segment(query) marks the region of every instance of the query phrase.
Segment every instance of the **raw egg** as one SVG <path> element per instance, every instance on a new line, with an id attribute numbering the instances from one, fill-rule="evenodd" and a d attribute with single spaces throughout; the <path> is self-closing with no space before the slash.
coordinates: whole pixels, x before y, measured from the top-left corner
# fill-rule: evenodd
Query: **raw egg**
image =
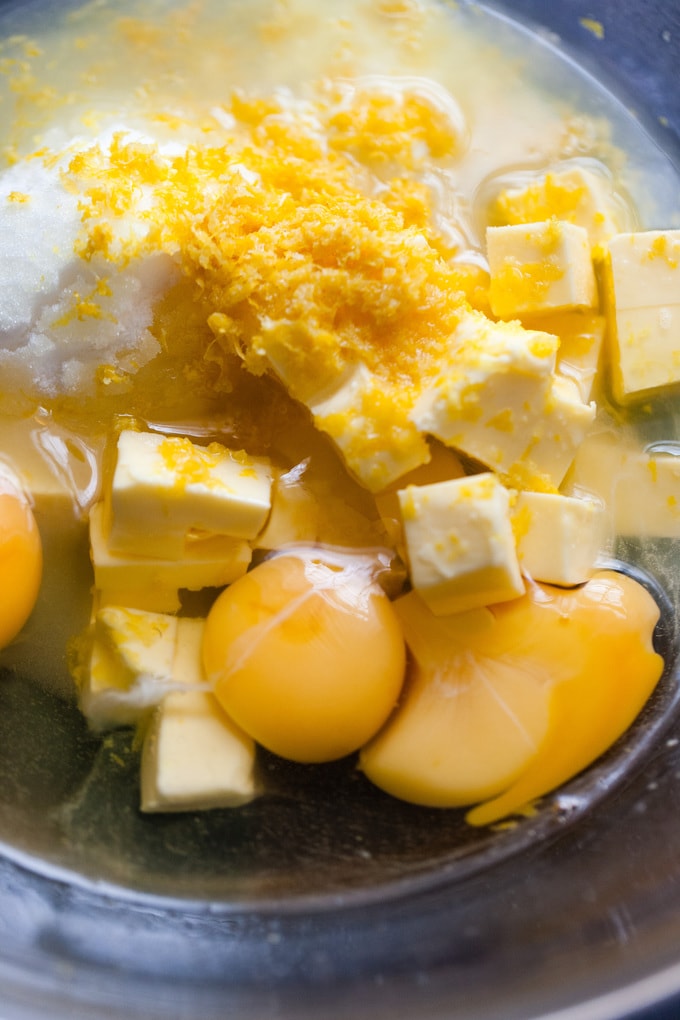
<path id="1" fill-rule="evenodd" d="M 29 617 L 37 599 L 42 575 L 42 545 L 37 525 L 29 502 L 19 481 L 7 467 L 0 465 L 0 603 L 0 648 L 4 648 L 17 636 Z"/>
<path id="2" fill-rule="evenodd" d="M 382 731 L 362 750 L 361 765 L 368 778 L 385 791 L 410 802 L 432 806 L 461 806 L 486 801 L 468 813 L 468 822 L 486 825 L 525 808 L 529 803 L 574 776 L 601 755 L 633 722 L 662 674 L 663 660 L 652 648 L 652 637 L 660 610 L 648 591 L 628 577 L 611 571 L 599 571 L 582 587 L 568 590 L 532 583 L 525 596 L 507 603 L 446 617 L 435 617 L 413 592 L 394 603 L 413 659 L 401 704 Z"/>
<path id="3" fill-rule="evenodd" d="M 267 749 L 291 760 L 308 763 L 335 760 L 357 750 L 378 731 L 397 702 L 405 671 L 405 647 L 401 629 L 391 603 L 373 577 L 370 556 L 324 555 L 315 550 L 278 555 L 262 563 L 221 593 L 207 617 L 203 646 L 204 666 L 221 706 L 242 729 Z"/>

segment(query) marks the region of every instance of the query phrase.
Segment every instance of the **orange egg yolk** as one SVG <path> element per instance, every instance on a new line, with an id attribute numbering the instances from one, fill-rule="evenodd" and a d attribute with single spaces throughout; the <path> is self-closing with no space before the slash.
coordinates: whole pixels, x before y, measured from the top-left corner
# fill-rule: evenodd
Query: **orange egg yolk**
<path id="1" fill-rule="evenodd" d="M 329 562 L 313 554 L 286 554 L 265 561 L 227 588 L 216 601 L 207 618 L 203 646 L 204 666 L 221 706 L 242 729 L 270 751 L 297 762 L 321 762 L 337 759 L 357 750 L 377 732 L 397 702 L 405 671 L 405 643 L 391 602 L 372 578 L 367 558 L 345 556 Z"/>
<path id="2" fill-rule="evenodd" d="M 0 475 L 0 579 L 0 648 L 6 647 L 18 634 L 28 619 L 37 599 L 42 575 L 42 548 L 38 528 L 31 508 L 17 481 L 5 470 Z"/>
<path id="3" fill-rule="evenodd" d="M 500 605 L 446 617 L 435 617 L 413 592 L 394 603 L 413 659 L 399 708 L 376 738 L 361 753 L 361 766 L 370 780 L 387 792 L 408 801 L 429 806 L 461 806 L 484 802 L 467 814 L 473 825 L 489 824 L 518 811 L 581 771 L 614 743 L 635 719 L 662 674 L 663 660 L 652 648 L 653 631 L 660 613 L 655 601 L 643 587 L 623 574 L 601 570 L 583 587 L 567 590 L 533 583 L 524 597 Z"/>

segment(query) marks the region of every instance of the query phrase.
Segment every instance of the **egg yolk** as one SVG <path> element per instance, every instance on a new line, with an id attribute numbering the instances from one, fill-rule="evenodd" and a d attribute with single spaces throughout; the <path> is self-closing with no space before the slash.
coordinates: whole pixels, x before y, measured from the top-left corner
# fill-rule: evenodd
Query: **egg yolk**
<path id="1" fill-rule="evenodd" d="M 29 503 L 21 488 L 20 483 L 3 468 L 0 472 L 0 579 L 0 648 L 6 647 L 18 634 L 28 619 L 37 599 L 42 575 L 42 548 L 38 528 Z"/>
<path id="2" fill-rule="evenodd" d="M 283 554 L 265 561 L 223 591 L 208 614 L 203 641 L 203 657 L 206 673 L 223 708 L 242 729 L 268 750 L 297 762 L 321 762 L 337 759 L 358 750 L 381 727 L 398 699 L 405 671 L 405 648 L 400 626 L 389 599 L 372 578 L 369 561 L 364 557 L 343 557 L 324 561 L 316 554 Z"/>
<path id="3" fill-rule="evenodd" d="M 663 660 L 652 648 L 652 636 L 660 611 L 651 595 L 628 576 L 601 570 L 583 587 L 568 590 L 532 583 L 525 596 L 507 603 L 445 617 L 435 617 L 414 592 L 395 602 L 413 661 L 398 710 L 361 755 L 361 767 L 369 779 L 386 792 L 416 804 L 445 807 L 483 803 L 468 813 L 467 820 L 474 825 L 489 824 L 525 808 L 530 802 L 567 781 L 600 756 L 633 722 L 662 674 Z"/>

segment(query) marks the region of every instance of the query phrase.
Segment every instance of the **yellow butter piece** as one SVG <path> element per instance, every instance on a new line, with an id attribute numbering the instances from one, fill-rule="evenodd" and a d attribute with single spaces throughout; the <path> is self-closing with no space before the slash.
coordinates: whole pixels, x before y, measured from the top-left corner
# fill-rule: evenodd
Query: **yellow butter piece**
<path id="1" fill-rule="evenodd" d="M 517 540 L 517 552 L 522 571 L 534 580 L 561 586 L 574 586 L 586 582 L 591 575 L 598 556 L 604 549 L 605 540 L 604 506 L 592 499 L 571 497 L 559 494 L 528 492 L 520 492 L 513 507 L 513 525 Z"/>
<path id="2" fill-rule="evenodd" d="M 201 655 L 204 620 L 179 619 L 172 670 L 173 682 L 189 687 L 166 695 L 156 710 L 144 740 L 141 774 L 141 809 L 146 812 L 172 812 L 236 806 L 248 802 L 256 795 L 254 742 L 228 718 L 210 691 L 189 689 L 205 684 Z"/>
<path id="3" fill-rule="evenodd" d="M 510 517 L 508 492 L 493 473 L 482 474 L 423 486 L 412 486 L 400 491 L 399 496 L 411 581 L 414 588 L 435 614 L 444 615 L 512 599 L 524 593 L 524 586 L 519 567 Z"/>
<path id="4" fill-rule="evenodd" d="M 614 192 L 612 179 L 602 170 L 576 165 L 567 165 L 543 173 L 526 175 L 526 181 L 505 189 L 497 196 L 491 210 L 493 223 L 500 225 L 506 225 L 537 222 L 554 217 L 581 227 L 587 231 L 590 245 L 598 250 L 610 237 L 627 227 L 631 217 L 624 203 Z"/>
<path id="5" fill-rule="evenodd" d="M 614 395 L 621 403 L 680 382 L 680 229 L 621 234 L 609 241 L 606 266 L 607 296 L 609 322 L 609 354 Z"/>
<path id="6" fill-rule="evenodd" d="M 255 751 L 254 742 L 234 724 L 223 711 L 212 694 L 200 692 L 180 692 L 168 696 L 155 714 L 145 741 L 141 779 L 141 809 L 145 812 L 195 811 L 221 807 L 234 807 L 252 801 L 257 791 L 253 774 Z"/>
<path id="7" fill-rule="evenodd" d="M 95 729 L 136 724 L 150 708 L 161 700 L 171 680 L 177 627 L 177 619 L 170 615 L 144 611 L 117 606 L 108 606 L 97 611 L 93 621 L 91 654 L 88 667 L 84 668 L 80 694 L 80 703 L 83 712 Z"/>
<path id="8" fill-rule="evenodd" d="M 584 228 L 554 219 L 541 222 L 499 227 L 488 227 L 486 237 L 490 276 L 490 302 L 493 313 L 501 318 L 510 319 L 523 315 L 578 308 L 590 309 L 597 306 L 598 296 L 588 236 Z"/>
<path id="9" fill-rule="evenodd" d="M 569 379 L 577 386 L 581 400 L 587 404 L 591 399 L 602 353 L 606 321 L 604 316 L 591 312 L 572 312 L 555 313 L 531 318 L 531 328 L 553 334 L 559 338 L 559 347 L 556 354 L 555 371 Z"/>
<path id="10" fill-rule="evenodd" d="M 119 435 L 116 464 L 108 496 L 109 514 L 109 547 L 113 552 L 178 559 L 184 556 L 186 539 L 194 532 L 206 537 L 216 535 L 244 539 L 254 538 L 265 524 L 271 505 L 271 470 L 269 466 L 242 453 L 235 453 L 216 443 L 201 448 L 186 438 L 125 430 Z"/>
<path id="11" fill-rule="evenodd" d="M 207 539 L 186 541 L 183 546 L 184 556 L 177 559 L 163 559 L 154 557 L 117 554 L 111 551 L 104 530 L 104 508 L 100 502 L 92 508 L 90 515 L 90 547 L 94 573 L 95 587 L 106 594 L 106 600 L 148 609 L 171 611 L 178 606 L 174 604 L 179 588 L 197 591 L 205 587 L 221 587 L 232 582 L 245 573 L 252 559 L 252 547 L 244 540 L 219 536 Z"/>
<path id="12" fill-rule="evenodd" d="M 546 333 L 525 329 L 518 323 L 492 322 L 480 313 L 472 312 L 462 318 L 451 340 L 450 356 L 439 377 L 426 386 L 416 403 L 412 417 L 420 429 L 476 459 L 495 471 L 507 471 L 524 453 L 543 412 L 552 381 L 558 339 Z"/>
<path id="13" fill-rule="evenodd" d="M 560 486 L 580 446 L 595 418 L 596 408 L 594 403 L 584 403 L 575 384 L 567 378 L 557 375 L 553 379 L 543 407 L 543 413 L 535 424 L 532 437 L 522 457 L 513 469 L 524 468 L 527 483 L 533 474 L 555 488 Z"/>
<path id="14" fill-rule="evenodd" d="M 321 400 L 309 402 L 316 426 L 332 438 L 351 472 L 372 492 L 378 492 L 408 472 L 427 462 L 429 455 L 428 444 L 410 417 L 412 399 L 401 383 L 394 385 L 372 373 L 363 363 L 359 362 L 352 370 L 338 390 Z"/>

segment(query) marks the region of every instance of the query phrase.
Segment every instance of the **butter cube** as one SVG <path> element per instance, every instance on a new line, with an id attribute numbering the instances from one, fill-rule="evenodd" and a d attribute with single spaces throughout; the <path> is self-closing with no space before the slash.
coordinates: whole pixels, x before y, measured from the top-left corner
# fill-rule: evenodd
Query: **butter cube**
<path id="1" fill-rule="evenodd" d="M 490 276 L 490 301 L 493 314 L 508 319 L 527 314 L 539 314 L 551 311 L 595 307 L 599 301 L 587 232 L 580 226 L 552 219 L 542 222 L 500 227 L 488 227 L 486 237 Z"/>
<path id="2" fill-rule="evenodd" d="M 120 726 L 136 724 L 148 710 L 163 698 L 171 681 L 177 629 L 177 618 L 168 615 L 110 606 L 99 610 L 95 615 L 92 632 L 92 645 L 89 667 L 84 667 L 80 689 L 80 702 L 83 713 L 96 730 Z"/>
<path id="3" fill-rule="evenodd" d="M 186 438 L 125 430 L 119 436 L 116 463 L 108 499 L 109 547 L 112 552 L 177 559 L 184 556 L 187 537 L 193 532 L 205 536 L 217 535 L 243 539 L 254 538 L 265 524 L 271 506 L 271 471 L 268 466 L 240 452 L 232 452 L 216 442 L 203 449 Z"/>
<path id="4" fill-rule="evenodd" d="M 186 540 L 183 546 L 183 557 L 176 559 L 164 559 L 138 555 L 117 554 L 111 551 L 104 530 L 104 508 L 102 503 L 97 503 L 90 512 L 90 547 L 94 573 L 95 587 L 101 592 L 104 601 L 137 608 L 168 612 L 175 611 L 179 606 L 178 589 L 197 591 L 205 587 L 222 587 L 231 583 L 246 572 L 252 558 L 252 548 L 243 540 L 218 536 L 211 538 Z"/>
<path id="5" fill-rule="evenodd" d="M 411 415 L 421 431 L 432 435 L 497 471 L 507 471 L 522 456 L 542 414 L 551 385 L 558 339 L 548 334 L 525 329 L 517 323 L 492 322 L 480 313 L 473 312 L 462 319 L 452 339 L 448 363 L 437 380 L 422 392 Z"/>
<path id="6" fill-rule="evenodd" d="M 510 225 L 542 221 L 553 217 L 576 225 L 587 230 L 590 244 L 598 250 L 613 235 L 626 228 L 632 216 L 623 202 L 614 192 L 612 180 L 603 170 L 586 168 L 580 165 L 565 165 L 538 175 L 526 174 L 526 181 L 505 189 L 497 196 L 492 209 L 493 223 Z"/>
<path id="7" fill-rule="evenodd" d="M 680 381 L 680 230 L 620 234 L 611 240 L 608 246 L 609 257 L 606 274 L 610 337 L 610 354 L 614 397 L 622 403 Z"/>
<path id="8" fill-rule="evenodd" d="M 410 401 L 402 388 L 376 376 L 364 362 L 347 360 L 339 351 L 336 337 L 322 330 L 313 330 L 305 325 L 293 325 L 271 322 L 265 323 L 261 334 L 260 347 L 270 367 L 292 396 L 310 409 L 316 427 L 331 438 L 351 473 L 372 492 L 376 492 L 427 460 L 427 444 L 409 419 Z"/>
<path id="9" fill-rule="evenodd" d="M 557 488 L 562 482 L 573 460 L 595 417 L 596 408 L 594 403 L 586 404 L 582 402 L 576 385 L 570 380 L 561 376 L 555 376 L 544 406 L 543 413 L 535 425 L 533 436 L 518 465 L 523 469 L 525 481 L 535 476 Z"/>
<path id="10" fill-rule="evenodd" d="M 203 620 L 179 619 L 172 673 L 174 682 L 188 688 L 167 694 L 156 710 L 144 740 L 141 774 L 141 810 L 147 812 L 173 812 L 237 806 L 253 799 L 257 792 L 254 775 L 255 747 L 253 740 L 237 727 L 223 711 L 212 693 L 205 689 L 206 682 L 201 663 L 201 649 L 204 624 Z"/>
<path id="11" fill-rule="evenodd" d="M 214 696 L 204 692 L 184 692 L 167 696 L 153 718 L 144 745 L 142 760 L 142 812 L 177 811 L 204 811 L 211 808 L 232 808 L 252 801 L 257 792 L 253 773 L 255 761 L 255 746 L 251 738 L 225 715 Z"/>
<path id="12" fill-rule="evenodd" d="M 523 492 L 518 494 L 513 513 L 513 525 L 517 539 L 517 551 L 522 572 L 537 581 L 567 587 L 585 583 L 591 575 L 596 561 L 603 548 L 605 536 L 603 505 L 599 502 L 557 494 Z"/>
<path id="13" fill-rule="evenodd" d="M 673 230 L 636 232 L 621 234 L 610 240 L 608 247 L 611 263 L 610 269 L 618 307 L 627 309 L 658 306 L 678 303 L 678 281 L 680 277 L 680 229 Z"/>
<path id="14" fill-rule="evenodd" d="M 340 388 L 322 400 L 309 402 L 317 428 L 329 435 L 337 447 L 350 471 L 372 492 L 378 492 L 400 477 L 427 461 L 429 457 L 429 449 L 417 426 L 409 417 L 410 397 L 400 389 L 377 377 L 362 363 L 358 363 Z"/>
<path id="15" fill-rule="evenodd" d="M 680 447 L 675 454 L 668 448 L 644 450 L 614 433 L 604 432 L 587 437 L 577 453 L 574 463 L 565 483 L 565 491 L 574 495 L 591 496 L 603 502 L 606 506 L 613 531 L 618 535 L 663 538 L 680 538 Z"/>
<path id="16" fill-rule="evenodd" d="M 297 321 L 267 319 L 262 320 L 258 345 L 258 353 L 264 356 L 270 368 L 294 398 L 308 407 L 343 387 L 353 370 L 340 349 L 335 335 L 309 324 L 307 318 Z"/>
<path id="17" fill-rule="evenodd" d="M 253 772 L 255 756 L 254 742 L 228 718 L 212 694 L 199 692 L 169 694 L 154 716 L 144 744 L 141 779 L 141 810 L 145 812 L 165 812 L 194 811 L 223 807 L 234 807 L 249 802 L 257 793 Z"/>
<path id="18" fill-rule="evenodd" d="M 586 403 L 591 399 L 602 353 L 606 321 L 605 317 L 593 312 L 565 312 L 531 318 L 531 328 L 553 334 L 559 338 L 560 344 L 556 355 L 555 372 L 570 379 L 577 387 L 582 401 Z"/>
<path id="19" fill-rule="evenodd" d="M 399 494 L 411 581 L 415 589 L 436 615 L 445 615 L 515 598 L 524 592 L 510 516 L 508 492 L 491 472 L 420 487 L 408 487 Z"/>

